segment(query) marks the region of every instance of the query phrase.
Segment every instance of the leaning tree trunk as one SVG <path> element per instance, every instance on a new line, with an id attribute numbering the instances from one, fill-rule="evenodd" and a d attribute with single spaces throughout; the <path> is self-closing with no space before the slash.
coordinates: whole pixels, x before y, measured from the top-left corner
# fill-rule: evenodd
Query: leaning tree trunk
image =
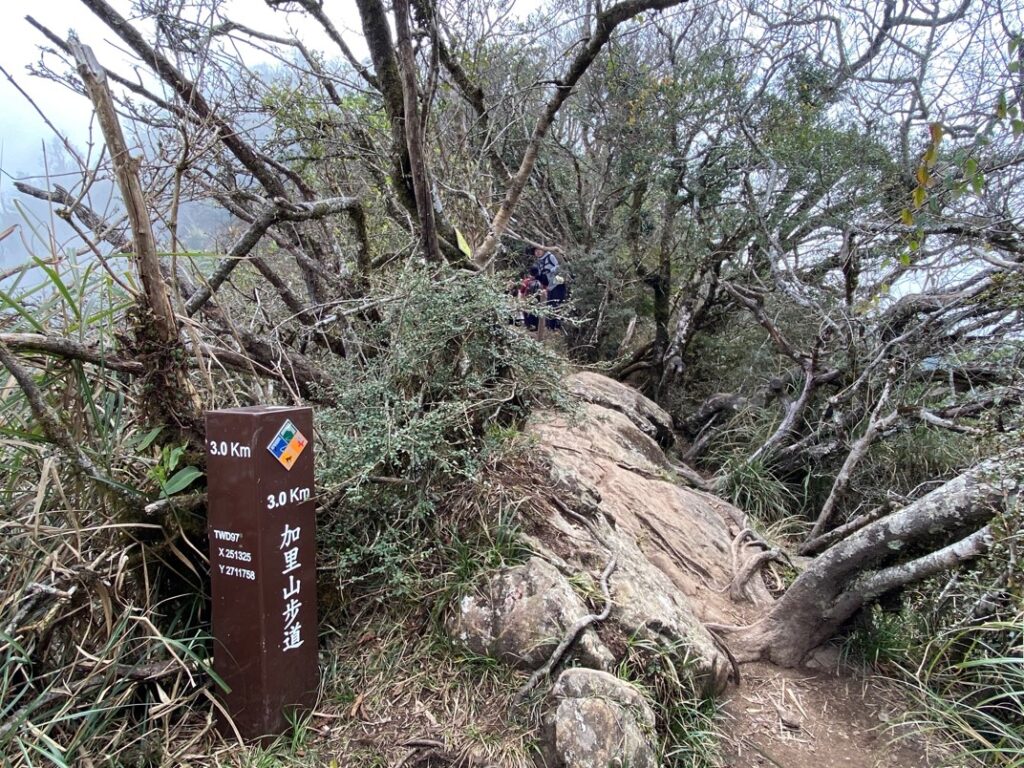
<path id="1" fill-rule="evenodd" d="M 70 44 L 84 88 L 94 107 L 123 199 L 132 234 L 134 263 L 142 289 L 139 317 L 135 325 L 137 351 L 145 356 L 149 374 L 146 403 L 154 422 L 174 425 L 192 441 L 199 441 L 198 415 L 202 402 L 190 380 L 181 354 L 182 350 L 177 321 L 166 282 L 163 277 L 153 227 L 139 175 L 139 161 L 131 156 L 119 122 L 114 101 L 108 86 L 105 71 L 96 59 L 91 49 L 72 37 Z"/>
<path id="2" fill-rule="evenodd" d="M 763 619 L 745 628 L 723 628 L 729 636 L 729 646 L 740 660 L 766 659 L 783 666 L 797 666 L 816 648 L 832 637 L 859 609 L 886 592 L 945 571 L 987 551 L 989 535 L 986 523 L 1013 501 L 1024 475 L 1024 448 L 1016 448 L 972 468 L 904 508 L 855 532 L 817 557 Z M 911 557 L 900 558 L 900 552 L 914 551 Z"/>

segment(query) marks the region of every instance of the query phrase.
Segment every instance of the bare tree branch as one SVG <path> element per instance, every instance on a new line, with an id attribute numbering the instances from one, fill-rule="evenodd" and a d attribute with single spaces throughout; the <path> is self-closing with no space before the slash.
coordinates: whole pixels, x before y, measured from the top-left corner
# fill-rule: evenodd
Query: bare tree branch
<path id="1" fill-rule="evenodd" d="M 140 362 L 109 353 L 95 347 L 86 345 L 68 338 L 32 333 L 0 333 L 0 341 L 10 349 L 20 352 L 37 352 L 51 356 L 91 363 L 109 370 L 133 374 L 141 374 L 145 372 L 145 366 Z"/>
<path id="2" fill-rule="evenodd" d="M 229 250 L 221 264 L 204 286 L 200 287 L 186 302 L 185 310 L 188 315 L 193 315 L 207 302 L 249 252 L 253 249 L 270 227 L 282 221 L 306 221 L 320 219 L 344 211 L 352 211 L 359 208 L 359 202 L 354 198 L 343 197 L 320 200 L 310 203 L 289 203 L 283 200 L 277 200 L 265 206 L 255 218 L 250 226 Z"/>
<path id="3" fill-rule="evenodd" d="M 623 0 L 597 15 L 593 35 L 579 54 L 575 58 L 563 77 L 556 82 L 554 91 L 534 126 L 532 134 L 516 174 L 512 177 L 504 199 L 491 222 L 486 238 L 475 255 L 475 263 L 482 268 L 489 264 L 506 229 L 539 155 L 541 144 L 560 108 L 573 91 L 574 87 L 593 62 L 617 26 L 645 11 L 665 9 L 682 4 L 686 0 Z"/>

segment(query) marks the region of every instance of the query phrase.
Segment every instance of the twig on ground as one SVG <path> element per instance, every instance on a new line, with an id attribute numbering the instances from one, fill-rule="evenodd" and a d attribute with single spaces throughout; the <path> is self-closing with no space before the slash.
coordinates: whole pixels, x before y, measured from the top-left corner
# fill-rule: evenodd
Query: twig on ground
<path id="1" fill-rule="evenodd" d="M 203 506 L 207 501 L 207 495 L 204 491 L 161 499 L 145 505 L 144 510 L 145 516 L 150 517 L 161 515 L 169 511 L 191 512 Z"/>

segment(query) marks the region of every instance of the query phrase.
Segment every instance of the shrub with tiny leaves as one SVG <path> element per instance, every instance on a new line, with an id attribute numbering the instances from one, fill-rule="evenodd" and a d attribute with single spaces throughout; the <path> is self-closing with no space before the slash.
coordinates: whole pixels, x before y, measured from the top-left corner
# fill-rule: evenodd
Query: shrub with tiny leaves
<path id="1" fill-rule="evenodd" d="M 340 586 L 387 590 L 390 596 L 410 594 L 435 548 L 430 535 L 443 495 L 453 484 L 473 476 L 485 456 L 481 449 L 494 443 L 484 438 L 518 424 L 534 406 L 556 397 L 562 369 L 558 358 L 511 323 L 516 308 L 498 280 L 486 275 L 410 267 L 374 287 L 381 298 L 378 315 L 357 330 L 362 352 L 334 364 L 333 407 L 318 411 L 318 429 L 322 447 L 320 477 L 333 498 L 321 520 L 322 549 L 333 561 L 324 565 L 336 570 Z"/>

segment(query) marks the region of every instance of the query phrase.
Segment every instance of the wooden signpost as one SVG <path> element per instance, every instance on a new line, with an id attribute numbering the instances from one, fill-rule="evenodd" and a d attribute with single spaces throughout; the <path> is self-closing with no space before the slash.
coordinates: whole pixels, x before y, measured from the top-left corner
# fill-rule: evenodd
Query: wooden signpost
<path id="1" fill-rule="evenodd" d="M 282 733 L 293 710 L 312 708 L 318 688 L 314 478 L 312 409 L 261 406 L 207 412 L 206 439 L 208 478 L 208 514 L 215 672 L 231 690 L 218 693 L 239 734 L 246 739 Z M 231 725 L 225 722 L 221 729 L 231 734 Z"/>

